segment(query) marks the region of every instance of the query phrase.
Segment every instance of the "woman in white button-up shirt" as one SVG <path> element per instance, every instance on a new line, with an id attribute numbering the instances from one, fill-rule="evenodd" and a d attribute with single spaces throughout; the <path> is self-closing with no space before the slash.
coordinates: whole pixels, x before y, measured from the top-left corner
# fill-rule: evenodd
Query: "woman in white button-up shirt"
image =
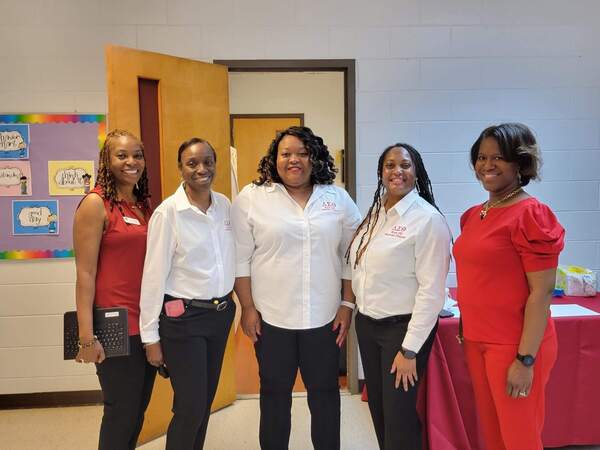
<path id="1" fill-rule="evenodd" d="M 348 253 L 352 268 L 352 287 L 356 297 L 357 309 L 356 328 L 367 385 L 369 405 L 380 449 L 421 450 L 421 427 L 416 410 L 418 380 L 423 375 L 436 331 L 438 316 L 445 300 L 445 283 L 449 265 L 451 236 L 445 220 L 435 204 L 430 182 L 420 155 L 414 148 L 406 144 L 395 144 L 385 150 L 378 160 L 378 184 L 369 213 L 359 227 Z"/>
<path id="2" fill-rule="evenodd" d="M 292 389 L 299 367 L 306 387 L 311 415 L 311 433 L 315 449 L 332 450 L 340 448 L 340 403 L 338 377 L 339 363 L 339 348 L 345 339 L 354 306 L 349 267 L 344 260 L 345 251 L 360 220 L 358 209 L 345 190 L 332 185 L 336 170 L 326 144 L 307 127 L 291 127 L 277 135 L 268 152 L 259 165 L 260 179 L 245 187 L 232 204 L 232 219 L 237 249 L 236 290 L 242 305 L 242 326 L 245 333 L 254 341 L 261 384 L 260 444 L 263 450 L 277 450 L 288 448 L 291 420 Z"/>
<path id="3" fill-rule="evenodd" d="M 234 241 L 230 221 L 230 202 L 224 195 L 210 190 L 216 171 L 216 153 L 206 140 L 193 138 L 181 144 L 178 153 L 178 165 L 184 181 L 174 194 L 163 201 L 153 214 L 149 223 L 147 250 L 142 281 L 140 325 L 141 339 L 145 343 L 147 359 L 153 365 L 168 370 L 174 392 L 173 417 L 168 429 L 166 446 L 167 450 L 193 450 L 203 448 L 212 403 L 217 387 L 228 334 L 235 312 L 235 305 L 230 296 L 234 282 Z"/>

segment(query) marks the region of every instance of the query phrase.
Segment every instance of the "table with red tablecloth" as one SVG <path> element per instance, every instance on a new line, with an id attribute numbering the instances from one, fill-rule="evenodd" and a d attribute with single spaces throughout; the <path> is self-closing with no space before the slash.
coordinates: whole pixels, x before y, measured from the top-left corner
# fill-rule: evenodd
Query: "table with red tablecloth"
<path id="1" fill-rule="evenodd" d="M 600 444 L 600 316 L 581 316 L 577 317 L 559 317 L 554 319 L 558 341 L 558 357 L 546 390 L 546 415 L 542 438 L 545 447 L 558 447 L 570 445 Z M 440 319 L 438 331 L 431 353 L 426 376 L 421 387 L 419 406 L 420 413 L 424 420 L 430 450 L 485 450 L 479 432 L 471 383 L 461 347 L 457 342 L 458 318 Z M 591 298 L 575 297 L 553 298 L 553 304 L 577 304 L 600 313 L 600 295 Z"/>

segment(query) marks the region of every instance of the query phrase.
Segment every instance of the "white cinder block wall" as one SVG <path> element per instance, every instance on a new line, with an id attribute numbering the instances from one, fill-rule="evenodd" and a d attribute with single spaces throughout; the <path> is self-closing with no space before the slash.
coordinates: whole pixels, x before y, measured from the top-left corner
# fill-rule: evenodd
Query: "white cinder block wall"
<path id="1" fill-rule="evenodd" d="M 568 242 L 561 261 L 600 269 L 600 2 L 591 0 L 170 0 L 0 0 L 0 112 L 106 112 L 103 43 L 110 43 L 197 59 L 350 58 L 357 59 L 358 169 L 358 201 L 362 211 L 368 207 L 374 189 L 376 157 L 385 146 L 396 141 L 409 142 L 423 152 L 439 203 L 457 235 L 458 216 L 466 207 L 485 199 L 468 166 L 467 150 L 479 132 L 490 123 L 519 120 L 531 125 L 538 135 L 545 160 L 544 181 L 528 189 L 553 207 L 568 231 Z M 0 393 L 97 389 L 93 368 L 61 362 L 60 314 L 73 305 L 74 268 L 71 261 L 0 262 Z"/>

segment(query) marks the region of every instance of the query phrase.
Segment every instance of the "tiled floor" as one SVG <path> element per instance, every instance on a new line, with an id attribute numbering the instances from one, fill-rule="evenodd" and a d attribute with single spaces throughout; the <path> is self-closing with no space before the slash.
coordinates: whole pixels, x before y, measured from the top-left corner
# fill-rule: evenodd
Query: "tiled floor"
<path id="1" fill-rule="evenodd" d="M 96 448 L 101 410 L 100 406 L 0 411 L 0 450 L 92 450 Z M 213 414 L 209 427 L 205 450 L 258 450 L 258 399 L 239 400 L 233 405 Z M 373 432 L 367 405 L 360 401 L 360 397 L 347 394 L 342 396 L 342 450 L 377 450 L 377 445 Z M 295 396 L 293 404 L 293 421 L 290 450 L 306 450 L 311 448 L 310 439 L 308 410 L 305 396 Z M 140 450 L 163 450 L 165 443 L 164 437 L 143 445 Z M 592 447 L 568 447 L 574 450 L 600 450 L 600 446 Z"/>

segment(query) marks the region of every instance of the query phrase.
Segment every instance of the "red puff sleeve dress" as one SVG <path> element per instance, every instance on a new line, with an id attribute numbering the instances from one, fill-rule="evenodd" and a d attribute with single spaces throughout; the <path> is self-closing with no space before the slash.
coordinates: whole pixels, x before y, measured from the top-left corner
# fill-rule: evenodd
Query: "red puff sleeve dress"
<path id="1" fill-rule="evenodd" d="M 553 321 L 549 316 L 544 337 L 536 358 L 533 385 L 527 398 L 513 399 L 506 394 L 507 370 L 515 359 L 524 324 L 524 314 L 529 292 L 526 273 L 548 270 L 557 267 L 559 254 L 564 244 L 564 230 L 550 209 L 535 198 L 529 198 L 508 206 L 490 209 L 483 221 L 479 215 L 481 205 L 470 208 L 461 216 L 461 234 L 456 241 L 453 251 L 456 263 L 458 290 L 457 297 L 461 313 L 467 363 L 471 375 L 480 422 L 488 448 L 514 450 L 542 449 L 541 437 L 544 415 L 544 388 L 556 357 L 556 339 Z"/>

